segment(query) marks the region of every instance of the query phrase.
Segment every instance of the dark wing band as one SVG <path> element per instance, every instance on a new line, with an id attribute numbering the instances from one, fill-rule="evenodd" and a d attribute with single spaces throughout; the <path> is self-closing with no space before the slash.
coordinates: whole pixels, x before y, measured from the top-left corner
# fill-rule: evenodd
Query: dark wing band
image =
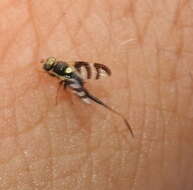
<path id="1" fill-rule="evenodd" d="M 79 73 L 81 74 L 81 67 L 84 67 L 86 69 L 87 75 L 87 79 L 90 79 L 91 77 L 91 68 L 89 64 L 89 63 L 81 61 L 76 61 L 78 62 L 75 62 L 74 66 Z"/>
<path id="2" fill-rule="evenodd" d="M 102 64 L 96 63 L 94 63 L 94 66 L 96 70 L 97 74 L 96 75 L 96 79 L 99 79 L 101 76 L 101 71 L 105 71 L 106 74 L 110 76 L 111 74 L 111 70 L 106 66 Z"/>

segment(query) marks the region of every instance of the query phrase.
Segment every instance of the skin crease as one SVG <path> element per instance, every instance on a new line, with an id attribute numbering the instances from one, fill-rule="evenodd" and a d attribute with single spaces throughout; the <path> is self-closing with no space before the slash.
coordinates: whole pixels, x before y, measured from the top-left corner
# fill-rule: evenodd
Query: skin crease
<path id="1" fill-rule="evenodd" d="M 128 189 L 132 190 L 193 189 L 193 164 L 192 160 L 193 154 L 193 41 L 192 33 L 193 2 L 189 0 L 178 1 L 174 0 L 158 1 L 126 0 L 93 1 L 87 0 L 72 1 L 66 0 L 24 1 L 2 0 L 0 6 L 0 41 L 0 56 L 1 60 L 0 87 L 0 189 L 7 190 L 61 190 L 65 189 L 72 190 L 90 189 L 95 190 L 124 190 Z M 58 94 L 58 105 L 55 104 L 58 84 L 58 80 L 44 73 L 40 61 L 50 56 L 54 56 L 62 60 L 80 60 L 105 64 L 112 70 L 112 76 L 98 81 L 88 81 L 86 85 L 91 93 L 125 115 L 134 129 L 135 138 L 131 137 L 123 122 L 120 118 L 96 104 L 86 105 L 68 91 L 60 90 Z"/>

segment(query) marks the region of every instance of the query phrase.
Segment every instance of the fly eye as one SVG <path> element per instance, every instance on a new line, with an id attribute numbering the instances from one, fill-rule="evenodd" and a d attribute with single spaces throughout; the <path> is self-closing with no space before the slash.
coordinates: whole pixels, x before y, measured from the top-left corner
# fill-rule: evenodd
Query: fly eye
<path id="1" fill-rule="evenodd" d="M 65 73 L 68 74 L 72 73 L 73 71 L 74 70 L 70 67 L 68 67 L 65 69 Z"/>
<path id="2" fill-rule="evenodd" d="M 47 59 L 46 64 L 51 65 L 52 65 L 56 62 L 56 58 L 52 57 L 51 57 Z"/>
<path id="3" fill-rule="evenodd" d="M 49 58 L 45 61 L 45 62 L 43 66 L 44 69 L 48 71 L 52 69 L 53 66 L 56 61 L 56 58 L 52 57 L 51 57 Z"/>

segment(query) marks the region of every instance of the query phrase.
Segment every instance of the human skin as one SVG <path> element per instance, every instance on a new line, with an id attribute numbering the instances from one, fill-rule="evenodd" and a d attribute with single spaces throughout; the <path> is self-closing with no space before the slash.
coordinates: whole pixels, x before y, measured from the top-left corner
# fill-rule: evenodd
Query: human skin
<path id="1" fill-rule="evenodd" d="M 189 190 L 193 189 L 193 78 L 193 39 L 192 35 L 193 1 L 189 0 L 179 1 L 175 0 L 157 1 L 128 0 L 94 1 L 90 0 L 70 1 L 66 0 L 24 1 L 2 0 L 0 4 L 0 41 L 0 56 L 1 60 L 0 83 L 0 190 L 61 190 L 65 189 L 72 190 L 118 190 L 168 190 Z M 103 63 L 112 69 L 112 76 L 104 79 L 88 81 L 86 85 L 91 92 L 109 105 L 123 113 L 132 126 L 135 135 L 133 139 L 128 130 L 120 118 L 97 104 L 87 105 L 82 102 L 68 90 L 60 89 L 56 103 L 56 96 L 59 81 L 43 72 L 40 61 L 52 55 L 63 60 L 79 60 Z"/>

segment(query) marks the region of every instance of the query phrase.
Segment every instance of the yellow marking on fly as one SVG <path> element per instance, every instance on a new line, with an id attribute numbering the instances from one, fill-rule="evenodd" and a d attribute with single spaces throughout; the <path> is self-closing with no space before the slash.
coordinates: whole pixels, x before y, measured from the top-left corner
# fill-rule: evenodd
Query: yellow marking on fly
<path id="1" fill-rule="evenodd" d="M 65 74 L 66 72 L 68 74 L 73 72 L 75 70 L 71 67 L 67 67 L 65 70 Z"/>
<path id="2" fill-rule="evenodd" d="M 51 65 L 56 62 L 56 58 L 55 57 L 51 57 L 46 60 L 46 64 Z"/>

